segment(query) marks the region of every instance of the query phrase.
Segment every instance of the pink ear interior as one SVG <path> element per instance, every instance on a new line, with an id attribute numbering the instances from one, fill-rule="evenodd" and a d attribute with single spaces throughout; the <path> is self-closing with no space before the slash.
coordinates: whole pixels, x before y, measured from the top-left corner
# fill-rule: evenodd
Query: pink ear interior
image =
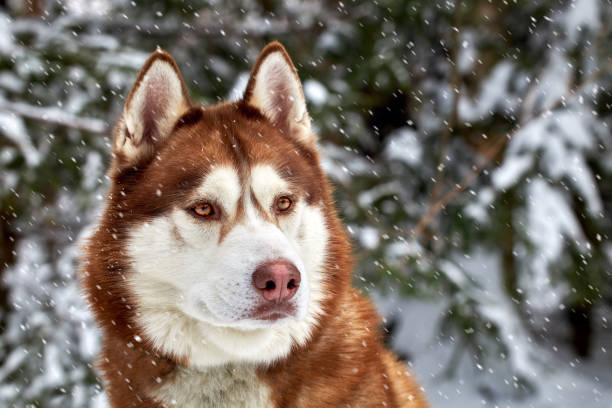
<path id="1" fill-rule="evenodd" d="M 261 102 L 266 105 L 261 107 L 277 125 L 282 129 L 289 128 L 290 120 L 297 120 L 300 100 L 302 98 L 300 85 L 284 58 L 274 55 L 268 58 L 274 58 L 275 60 L 268 64 L 263 62 L 259 76 L 264 82 L 261 86 L 265 97 Z"/>
<path id="2" fill-rule="evenodd" d="M 157 125 L 156 121 L 166 116 L 166 111 L 170 108 L 169 95 L 169 86 L 167 81 L 162 78 L 161 79 L 157 73 L 156 77 L 151 78 L 144 87 L 144 102 L 140 108 L 140 115 L 143 125 L 143 130 L 142 141 L 147 142 L 154 143 L 160 140 L 160 130 Z"/>
<path id="3" fill-rule="evenodd" d="M 115 153 L 122 157 L 125 165 L 129 165 L 137 161 L 150 156 L 155 150 L 158 144 L 170 136 L 172 128 L 181 115 L 189 109 L 190 105 L 185 86 L 175 62 L 169 55 L 162 51 L 157 51 L 151 55 L 144 65 L 128 98 L 124 109 L 122 121 L 123 128 L 116 133 L 115 140 Z"/>

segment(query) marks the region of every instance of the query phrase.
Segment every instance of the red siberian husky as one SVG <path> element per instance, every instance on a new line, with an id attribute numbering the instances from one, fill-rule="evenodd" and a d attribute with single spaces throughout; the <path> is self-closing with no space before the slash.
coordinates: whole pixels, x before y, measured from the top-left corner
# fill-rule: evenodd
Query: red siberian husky
<path id="1" fill-rule="evenodd" d="M 254 66 L 242 100 L 210 107 L 192 106 L 174 59 L 158 50 L 146 62 L 128 98 L 114 134 L 112 164 L 109 174 L 112 181 L 105 211 L 87 247 L 81 271 L 88 298 L 105 338 L 99 364 L 112 407 L 311 407 L 426 407 L 425 399 L 404 366 L 382 344 L 378 318 L 371 303 L 351 286 L 351 251 L 348 238 L 335 211 L 329 183 L 323 173 L 299 78 L 287 53 L 279 43 L 272 43 L 264 49 Z"/>

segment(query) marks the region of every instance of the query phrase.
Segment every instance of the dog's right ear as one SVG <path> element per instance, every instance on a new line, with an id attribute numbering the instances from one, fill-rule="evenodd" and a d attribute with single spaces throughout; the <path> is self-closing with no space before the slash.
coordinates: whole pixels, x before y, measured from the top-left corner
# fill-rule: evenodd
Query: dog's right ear
<path id="1" fill-rule="evenodd" d="M 169 137 L 176 122 L 191 106 L 184 83 L 179 70 L 173 58 L 164 51 L 158 50 L 152 54 L 144 64 L 128 97 L 120 120 L 115 131 L 113 147 L 115 171 L 120 171 L 128 167 L 136 166 L 151 159 L 157 148 L 161 144 Z"/>

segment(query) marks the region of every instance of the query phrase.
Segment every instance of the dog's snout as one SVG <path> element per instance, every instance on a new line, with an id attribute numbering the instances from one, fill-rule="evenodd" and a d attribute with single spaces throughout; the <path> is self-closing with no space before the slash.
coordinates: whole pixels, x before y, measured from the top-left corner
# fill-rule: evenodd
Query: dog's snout
<path id="1" fill-rule="evenodd" d="M 277 303 L 281 303 L 290 299 L 295 295 L 300 285 L 301 278 L 298 269 L 290 262 L 286 260 L 275 260 L 259 265 L 253 273 L 253 284 L 256 290 L 268 301 L 272 301 Z"/>

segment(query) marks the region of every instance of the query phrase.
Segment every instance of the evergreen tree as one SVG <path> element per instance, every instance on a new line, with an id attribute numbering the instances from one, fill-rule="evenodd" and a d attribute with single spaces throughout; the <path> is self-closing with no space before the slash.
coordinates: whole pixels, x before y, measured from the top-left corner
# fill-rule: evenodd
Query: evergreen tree
<path id="1" fill-rule="evenodd" d="M 0 294 L 0 401 L 3 406 L 82 407 L 103 403 L 102 388 L 92 369 L 98 335 L 81 299 L 75 270 L 79 242 L 100 210 L 105 192 L 111 130 L 141 64 L 157 46 L 168 50 L 179 63 L 193 99 L 206 105 L 240 96 L 254 58 L 269 40 L 282 41 L 297 65 L 324 155 L 324 165 L 337 187 L 337 203 L 357 248 L 356 285 L 376 296 L 405 296 L 444 304 L 435 325 L 454 354 L 439 364 L 451 374 L 465 354 L 481 376 L 475 381 L 486 400 L 538 390 L 540 376 L 562 348 L 581 358 L 596 354 L 595 335 L 609 324 L 604 317 L 612 305 L 611 182 L 612 62 L 609 47 L 612 4 L 597 0 L 516 2 L 465 1 L 461 2 L 380 0 L 372 2 L 188 1 L 171 0 L 141 1 L 93 1 L 8 2 L 0 12 L 0 261 L 3 285 Z M 411 349 L 397 337 L 396 347 Z"/>

